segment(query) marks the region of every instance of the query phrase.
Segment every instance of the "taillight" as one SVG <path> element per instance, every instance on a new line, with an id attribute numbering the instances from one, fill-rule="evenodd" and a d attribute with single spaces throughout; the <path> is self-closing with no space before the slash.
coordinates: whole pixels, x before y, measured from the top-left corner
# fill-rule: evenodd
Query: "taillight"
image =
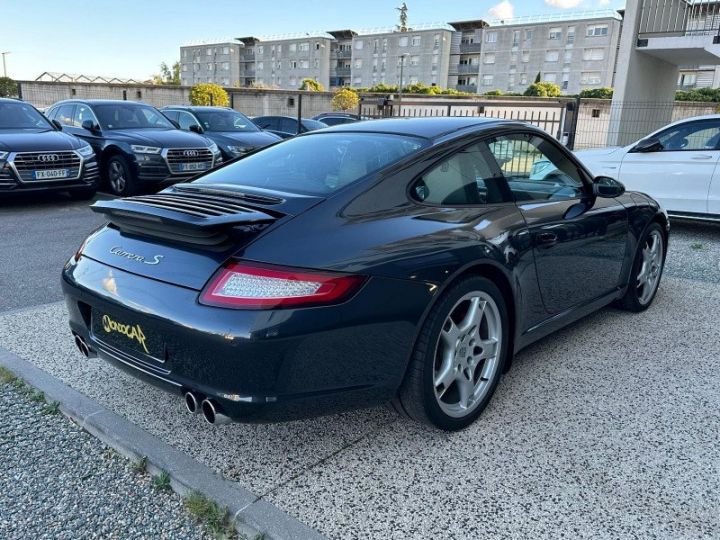
<path id="1" fill-rule="evenodd" d="M 73 258 L 75 262 L 78 262 L 88 242 L 89 237 L 87 237 L 82 243 L 77 250 Z"/>
<path id="2" fill-rule="evenodd" d="M 208 305 L 250 309 L 317 306 L 339 303 L 351 297 L 360 287 L 364 281 L 363 276 L 334 274 L 255 264 L 233 262 L 222 268 L 205 288 L 200 297 L 200 303 Z"/>

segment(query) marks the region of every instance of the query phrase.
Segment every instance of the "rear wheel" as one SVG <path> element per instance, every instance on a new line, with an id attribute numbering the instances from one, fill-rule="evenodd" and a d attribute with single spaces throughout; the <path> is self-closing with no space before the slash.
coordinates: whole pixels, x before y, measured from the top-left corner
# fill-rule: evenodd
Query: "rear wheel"
<path id="1" fill-rule="evenodd" d="M 109 187 L 112 193 L 119 196 L 128 196 L 136 193 L 136 182 L 131 173 L 130 168 L 124 157 L 119 156 L 113 156 L 108 160 L 106 168 Z"/>
<path id="2" fill-rule="evenodd" d="M 665 241 L 662 227 L 657 223 L 652 223 L 641 239 L 638 252 L 634 262 L 627 291 L 624 296 L 618 303 L 619 307 L 628 311 L 639 312 L 643 311 L 650 306 L 657 292 L 664 267 L 665 253 Z"/>
<path id="3" fill-rule="evenodd" d="M 423 327 L 404 381 L 394 404 L 396 409 L 414 419 L 449 431 L 461 429 L 472 423 L 482 412 L 491 398 L 501 376 L 508 352 L 509 325 L 506 305 L 501 293 L 491 280 L 480 277 L 471 277 L 463 280 L 447 291 L 430 313 Z"/>

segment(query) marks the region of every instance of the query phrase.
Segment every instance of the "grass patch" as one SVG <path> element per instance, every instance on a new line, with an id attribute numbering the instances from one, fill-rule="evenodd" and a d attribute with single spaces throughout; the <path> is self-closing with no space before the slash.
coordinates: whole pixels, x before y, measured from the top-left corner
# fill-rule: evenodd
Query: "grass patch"
<path id="1" fill-rule="evenodd" d="M 0 366 L 0 384 L 14 383 L 18 380 L 14 373 L 4 367 Z"/>
<path id="2" fill-rule="evenodd" d="M 699 251 L 703 251 L 706 249 L 705 248 L 704 244 L 696 242 L 697 243 L 692 243 L 690 246 L 692 250 Z"/>
<path id="3" fill-rule="evenodd" d="M 51 402 L 53 403 L 47 403 L 42 409 L 42 413 L 52 415 L 57 414 L 60 410 L 59 406 L 59 402 L 55 401 Z"/>
<path id="4" fill-rule="evenodd" d="M 156 490 L 161 491 L 169 491 L 171 488 L 170 475 L 165 471 L 161 471 L 158 475 L 153 477 L 153 485 Z"/>
<path id="5" fill-rule="evenodd" d="M 37 391 L 29 387 L 27 387 L 28 398 L 29 397 L 31 401 L 38 403 L 43 403 L 46 401 L 44 393 L 45 392 Z"/>
<path id="6" fill-rule="evenodd" d="M 231 521 L 228 509 L 222 508 L 216 503 L 197 491 L 192 491 L 185 500 L 185 506 L 188 511 L 196 520 L 202 524 L 206 531 L 212 534 L 217 538 L 224 539 L 237 538 L 236 530 Z"/>
<path id="7" fill-rule="evenodd" d="M 131 468 L 133 472 L 140 474 L 145 473 L 147 469 L 147 458 L 148 457 L 144 456 L 131 463 Z"/>

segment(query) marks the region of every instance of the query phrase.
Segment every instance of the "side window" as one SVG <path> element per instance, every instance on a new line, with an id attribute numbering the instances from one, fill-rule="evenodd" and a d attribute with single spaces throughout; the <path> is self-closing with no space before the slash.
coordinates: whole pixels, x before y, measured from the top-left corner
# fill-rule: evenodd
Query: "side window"
<path id="1" fill-rule="evenodd" d="M 446 206 L 463 205 L 492 204 L 504 202 L 508 200 L 503 196 L 502 178 L 498 178 L 494 173 L 490 162 L 492 158 L 489 154 L 484 144 L 475 144 L 454 154 L 437 165 L 427 172 L 413 185 L 412 194 L 419 201 Z"/>
<path id="2" fill-rule="evenodd" d="M 297 121 L 293 119 L 286 118 L 282 118 L 280 124 L 279 130 L 288 133 L 294 134 L 297 130 Z"/>
<path id="3" fill-rule="evenodd" d="M 161 111 L 166 117 L 172 121 L 177 122 L 178 122 L 178 116 L 179 112 L 177 111 L 168 110 L 165 110 Z"/>
<path id="4" fill-rule="evenodd" d="M 490 141 L 488 145 L 504 176 L 514 197 L 517 202 L 532 201 L 564 200 L 578 198 L 584 194 L 584 185 L 577 167 L 557 146 L 543 137 L 530 133 L 498 137 Z"/>
<path id="5" fill-rule="evenodd" d="M 45 112 L 46 119 L 47 117 L 50 121 L 54 119 L 58 109 L 57 107 L 54 107 L 49 109 Z"/>
<path id="6" fill-rule="evenodd" d="M 695 122 L 673 127 L 659 134 L 657 137 L 662 145 L 662 151 L 704 151 L 717 149 L 720 142 L 720 122 Z"/>
<path id="7" fill-rule="evenodd" d="M 55 119 L 63 125 L 68 126 L 73 126 L 73 114 L 75 105 L 71 104 L 67 104 L 58 107 Z"/>
<path id="8" fill-rule="evenodd" d="M 198 123 L 194 116 L 186 112 L 179 112 L 178 117 L 178 122 L 180 126 L 180 129 L 185 130 L 189 130 L 191 125 L 198 125 Z"/>
<path id="9" fill-rule="evenodd" d="M 91 120 L 96 124 L 98 123 L 96 118 L 93 112 L 88 106 L 84 105 L 77 105 L 74 112 L 72 125 L 79 128 L 82 127 L 82 123 L 87 120 Z"/>
<path id="10" fill-rule="evenodd" d="M 274 122 L 272 117 L 264 117 L 262 118 L 257 118 L 253 121 L 262 129 L 266 129 L 275 130 L 278 129 Z"/>

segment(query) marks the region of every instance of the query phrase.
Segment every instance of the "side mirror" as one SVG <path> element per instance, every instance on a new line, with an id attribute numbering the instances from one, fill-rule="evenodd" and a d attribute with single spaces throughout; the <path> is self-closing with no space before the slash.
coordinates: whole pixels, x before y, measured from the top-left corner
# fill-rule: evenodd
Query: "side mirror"
<path id="1" fill-rule="evenodd" d="M 56 129 L 58 131 L 62 131 L 63 129 L 62 125 L 58 120 L 54 119 L 50 121 Z"/>
<path id="2" fill-rule="evenodd" d="M 593 182 L 593 192 L 595 196 L 603 198 L 613 198 L 621 196 L 625 193 L 625 186 L 617 180 L 613 178 L 605 176 L 597 176 Z"/>
<path id="3" fill-rule="evenodd" d="M 204 129 L 199 125 L 195 124 L 193 124 L 189 126 L 189 130 L 192 132 L 199 134 L 200 134 L 204 133 Z"/>
<path id="4" fill-rule="evenodd" d="M 662 143 L 657 138 L 653 137 L 649 137 L 645 139 L 640 141 L 630 152 L 647 153 L 661 151 L 663 147 Z"/>
<path id="5" fill-rule="evenodd" d="M 81 127 L 86 130 L 95 133 L 99 131 L 99 126 L 93 121 L 89 119 L 82 121 Z"/>

